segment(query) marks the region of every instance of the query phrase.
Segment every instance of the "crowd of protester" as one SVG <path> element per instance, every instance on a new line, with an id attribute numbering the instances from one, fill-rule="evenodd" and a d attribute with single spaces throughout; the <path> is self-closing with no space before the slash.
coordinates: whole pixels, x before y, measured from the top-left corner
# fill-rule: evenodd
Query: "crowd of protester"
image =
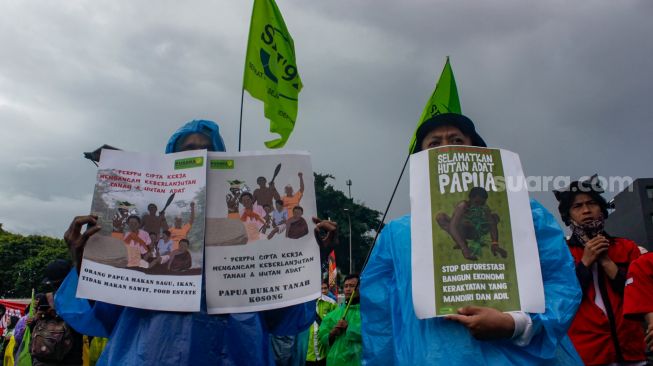
<path id="1" fill-rule="evenodd" d="M 361 275 L 348 274 L 343 283 L 344 298 L 337 302 L 326 281 L 322 282 L 322 294 L 318 299 L 286 308 L 243 314 L 208 315 L 204 305 L 199 313 L 177 313 L 135 309 L 75 298 L 74 291 L 86 239 L 98 231 L 95 216 L 76 217 L 65 236 L 75 265 L 59 259 L 46 267 L 42 290 L 22 318 L 12 317 L 7 321 L 3 336 L 3 365 L 164 365 L 285 365 L 420 365 L 424 364 L 485 365 L 646 365 L 653 347 L 653 254 L 640 254 L 640 248 L 630 240 L 609 235 L 604 228 L 609 209 L 600 186 L 592 179 L 573 183 L 566 189 L 554 192 L 559 204 L 559 215 L 572 234 L 567 238 L 552 215 L 535 200 L 531 204 L 545 292 L 546 311 L 540 314 L 518 312 L 504 313 L 492 308 L 468 306 L 460 308 L 455 315 L 421 320 L 413 312 L 410 261 L 410 216 L 389 222 L 382 232 Z M 413 152 L 444 145 L 486 146 L 471 120 L 461 115 L 440 114 L 425 122 L 417 132 L 417 143 Z M 166 153 L 199 148 L 225 151 L 217 124 L 207 121 L 193 121 L 179 129 L 171 138 Z M 338 230 L 332 222 L 316 220 L 316 240 L 321 245 L 331 245 Z M 169 228 L 160 220 L 144 218 L 145 223 L 155 222 L 164 240 L 171 237 Z M 46 336 L 56 334 L 54 342 Z"/>
<path id="2" fill-rule="evenodd" d="M 102 338 L 82 335 L 64 321 L 59 315 L 54 304 L 54 295 L 72 267 L 69 261 L 58 259 L 48 264 L 44 271 L 45 275 L 40 285 L 41 292 L 37 293 L 21 312 L 21 317 L 11 316 L 3 332 L 3 342 L 0 353 L 3 357 L 3 366 L 92 366 L 96 364 L 107 340 Z M 5 311 L 0 306 L 0 315 Z"/>

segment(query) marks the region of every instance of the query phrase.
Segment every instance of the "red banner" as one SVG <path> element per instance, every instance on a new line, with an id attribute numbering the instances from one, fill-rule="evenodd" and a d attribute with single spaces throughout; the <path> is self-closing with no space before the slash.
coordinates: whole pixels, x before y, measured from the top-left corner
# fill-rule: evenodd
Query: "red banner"
<path id="1" fill-rule="evenodd" d="M 332 250 L 328 257 L 328 278 L 329 288 L 332 293 L 337 297 L 338 293 L 337 278 L 337 272 L 335 252 L 336 251 Z"/>
<path id="2" fill-rule="evenodd" d="M 6 308 L 6 312 L 4 316 L 0 320 L 0 334 L 3 333 L 6 326 L 10 322 L 10 318 L 13 316 L 21 318 L 25 313 L 26 307 L 30 303 L 31 299 L 16 299 L 8 300 L 0 299 L 0 304 Z"/>

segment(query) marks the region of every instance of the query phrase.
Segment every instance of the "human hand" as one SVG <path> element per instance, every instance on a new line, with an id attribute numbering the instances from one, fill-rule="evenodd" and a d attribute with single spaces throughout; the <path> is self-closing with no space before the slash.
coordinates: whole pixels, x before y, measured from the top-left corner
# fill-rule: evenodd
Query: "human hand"
<path id="1" fill-rule="evenodd" d="M 332 221 L 326 220 L 322 220 L 316 217 L 313 217 L 312 220 L 315 225 L 314 234 L 319 246 L 324 248 L 335 247 L 338 243 L 338 232 L 337 223 Z"/>
<path id="2" fill-rule="evenodd" d="M 346 320 L 342 319 L 338 321 L 335 327 L 341 329 L 343 333 L 345 332 L 348 326 L 348 322 Z"/>
<path id="3" fill-rule="evenodd" d="M 445 318 L 459 323 L 465 326 L 476 339 L 483 340 L 487 340 L 507 338 L 511 338 L 514 332 L 515 326 L 514 320 L 511 315 L 489 307 L 470 306 L 466 306 L 457 310 L 457 314 L 447 315 Z"/>
<path id="4" fill-rule="evenodd" d="M 335 326 L 331 331 L 330 334 L 334 336 L 339 336 L 345 333 L 348 326 L 348 324 L 346 320 L 342 319 L 337 322 Z"/>
<path id="5" fill-rule="evenodd" d="M 89 238 L 101 230 L 101 227 L 97 223 L 98 216 L 94 215 L 89 215 L 87 216 L 78 216 L 74 218 L 68 229 L 64 234 L 64 239 L 67 244 L 72 257 L 76 265 L 77 271 L 80 271 L 84 248 Z M 84 225 L 86 225 L 86 229 L 82 234 L 81 230 Z"/>
<path id="6" fill-rule="evenodd" d="M 591 266 L 603 253 L 607 252 L 609 245 L 609 241 L 603 236 L 599 235 L 588 241 L 585 245 L 584 249 L 583 256 L 581 260 L 586 267 Z"/>
<path id="7" fill-rule="evenodd" d="M 303 173 L 302 172 L 298 172 L 298 175 L 300 178 L 303 177 Z"/>
<path id="8" fill-rule="evenodd" d="M 195 207 L 195 202 L 193 201 L 190 202 L 190 207 L 193 208 Z"/>

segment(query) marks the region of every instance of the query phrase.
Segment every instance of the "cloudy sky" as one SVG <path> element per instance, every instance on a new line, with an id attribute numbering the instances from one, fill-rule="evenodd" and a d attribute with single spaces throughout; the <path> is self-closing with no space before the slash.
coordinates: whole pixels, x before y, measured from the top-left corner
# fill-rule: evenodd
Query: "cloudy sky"
<path id="1" fill-rule="evenodd" d="M 652 177 L 651 164 L 653 73 L 653 1 L 633 1 L 407 1 L 320 1 L 278 0 L 278 4 L 295 41 L 297 60 L 304 87 L 301 93 L 298 122 L 287 149 L 311 151 L 315 171 L 334 174 L 334 186 L 346 190 L 345 180 L 351 179 L 353 197 L 380 211 L 385 207 L 404 160 L 411 134 L 444 64 L 448 54 L 458 83 L 463 112 L 473 119 L 488 144 L 519 152 L 527 175 L 580 176 L 597 172 L 605 176 Z M 49 1 L 7 0 L 0 7 L 0 220 L 7 230 L 18 233 L 40 233 L 61 237 L 73 216 L 88 213 L 96 168 L 80 155 L 105 143 L 131 151 L 162 152 L 169 135 L 186 120 L 202 118 L 219 121 L 228 150 L 236 151 L 243 67 L 252 1 Z M 261 103 L 245 96 L 243 150 L 264 150 L 263 141 L 270 139 Z M 393 217 L 409 212 L 408 180 L 405 176 L 389 215 Z M 553 211 L 556 205 L 550 192 L 532 194 Z"/>

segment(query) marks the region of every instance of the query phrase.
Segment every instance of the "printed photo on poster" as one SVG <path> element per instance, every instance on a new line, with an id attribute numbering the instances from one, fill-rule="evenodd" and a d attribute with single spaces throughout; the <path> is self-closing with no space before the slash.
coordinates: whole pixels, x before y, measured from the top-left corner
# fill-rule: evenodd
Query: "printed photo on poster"
<path id="1" fill-rule="evenodd" d="M 108 150 L 102 153 L 92 205 L 92 213 L 98 216 L 98 222 L 103 230 L 90 238 L 85 248 L 78 292 L 80 296 L 113 303 L 151 309 L 170 310 L 199 309 L 203 255 L 205 204 L 206 153 L 202 151 L 156 156 Z"/>

